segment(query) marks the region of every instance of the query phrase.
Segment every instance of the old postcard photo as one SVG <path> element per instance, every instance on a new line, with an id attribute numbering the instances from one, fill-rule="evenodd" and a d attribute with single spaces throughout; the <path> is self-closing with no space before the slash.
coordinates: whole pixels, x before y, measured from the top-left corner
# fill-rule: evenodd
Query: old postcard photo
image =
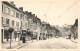
<path id="1" fill-rule="evenodd" d="M 79 9 L 80 4 L 80 0 L 2 0 L 1 3 L 1 22 L 0 20 L 1 24 L 0 23 L 1 27 L 1 35 L 0 33 L 1 37 L 1 49 L 26 49 L 24 50 L 31 49 L 67 49 L 65 50 L 70 49 L 78 49 L 78 45 L 79 43 L 78 38 L 79 40 L 78 36 L 79 38 L 78 27 L 79 27 L 78 25 L 80 14 Z"/>

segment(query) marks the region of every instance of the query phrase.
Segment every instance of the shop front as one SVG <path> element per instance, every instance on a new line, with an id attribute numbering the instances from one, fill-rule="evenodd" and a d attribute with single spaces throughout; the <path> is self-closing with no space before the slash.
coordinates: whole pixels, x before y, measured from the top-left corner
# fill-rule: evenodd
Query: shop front
<path id="1" fill-rule="evenodd" d="M 9 37 L 10 39 L 8 32 L 9 27 L 6 25 L 2 25 L 1 30 L 1 37 L 2 41 L 1 39 L 2 43 L 6 41 L 8 41 Z"/>

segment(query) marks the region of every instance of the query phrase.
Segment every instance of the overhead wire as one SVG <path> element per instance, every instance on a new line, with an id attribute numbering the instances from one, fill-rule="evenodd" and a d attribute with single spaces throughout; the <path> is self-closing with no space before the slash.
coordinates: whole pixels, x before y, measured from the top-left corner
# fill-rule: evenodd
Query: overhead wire
<path id="1" fill-rule="evenodd" d="M 63 13 L 58 16 L 59 18 L 63 15 L 75 5 L 77 4 L 77 1 L 75 1 L 72 5 L 67 8 Z M 45 14 L 44 13 L 45 18 L 49 10 L 50 9 L 53 2 L 51 2 Z M 79 1 L 80 1 L 80 0 L 79 0 Z"/>
<path id="2" fill-rule="evenodd" d="M 73 6 L 77 4 L 77 1 L 76 1 L 70 6 L 61 14 L 58 16 L 60 17 L 73 7 Z"/>
<path id="3" fill-rule="evenodd" d="M 44 13 L 45 18 L 49 10 L 50 9 L 53 2 L 52 1 L 49 5 L 47 10 L 45 14 Z"/>
<path id="4" fill-rule="evenodd" d="M 63 13 L 58 16 L 60 20 L 61 15 L 62 16 L 63 15 L 75 5 L 79 2 L 77 1 L 75 1 L 72 5 L 67 8 Z M 65 23 L 65 25 L 66 25 L 66 24 Z"/>

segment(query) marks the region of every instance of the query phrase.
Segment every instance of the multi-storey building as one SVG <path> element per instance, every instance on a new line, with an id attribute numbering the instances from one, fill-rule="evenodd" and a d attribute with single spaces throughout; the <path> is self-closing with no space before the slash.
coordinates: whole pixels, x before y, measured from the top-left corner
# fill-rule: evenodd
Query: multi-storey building
<path id="1" fill-rule="evenodd" d="M 17 8 L 14 3 L 15 2 L 9 2 L 11 3 L 4 1 L 2 1 L 2 17 L 1 15 L 2 19 L 2 26 L 1 30 L 2 34 L 2 42 L 6 40 L 7 39 L 8 40 L 10 38 L 7 30 L 11 27 L 14 28 L 14 32 L 12 34 L 12 39 L 14 39 L 18 38 L 18 36 L 17 31 L 26 30 L 28 29 L 28 18 L 27 20 L 28 17 L 24 11 L 23 12 L 23 7 Z"/>
<path id="2" fill-rule="evenodd" d="M 27 17 L 26 12 L 23 12 L 23 7 L 18 8 L 22 11 L 20 15 L 20 17 L 21 27 L 19 27 L 23 30 L 27 30 L 28 26 L 28 18 L 27 20 L 28 16 Z"/>
<path id="3" fill-rule="evenodd" d="M 14 28 L 14 31 L 16 31 L 20 30 L 20 15 L 21 11 L 17 8 L 16 7 L 14 3 L 15 2 L 9 2 L 11 3 L 4 1 L 2 1 L 2 17 L 1 15 L 2 19 L 2 25 L 1 29 L 2 35 L 2 41 L 3 43 L 3 39 L 9 38 L 9 35 L 7 34 L 8 32 L 7 31 L 10 27 Z M 14 38 L 15 35 L 13 31 L 12 37 Z"/>
<path id="4" fill-rule="evenodd" d="M 41 22 L 39 18 L 36 18 L 38 17 L 34 15 L 36 14 L 32 14 L 31 12 L 27 15 L 29 15 L 28 20 L 29 20 L 28 24 L 28 28 L 30 32 L 32 32 L 34 38 L 36 35 L 37 40 L 39 38 L 40 32 L 40 24 Z"/>
<path id="5" fill-rule="evenodd" d="M 37 19 L 37 15 L 35 21 L 37 22 L 35 23 L 36 27 L 37 36 L 37 40 L 39 40 L 40 32 L 41 25 L 41 21 L 38 17 Z"/>
<path id="6" fill-rule="evenodd" d="M 49 24 L 45 22 L 41 22 L 40 34 L 40 38 L 41 37 L 40 39 L 43 39 L 47 38 L 47 37 L 49 33 L 48 32 L 49 28 L 48 30 L 49 25 L 48 27 Z"/>

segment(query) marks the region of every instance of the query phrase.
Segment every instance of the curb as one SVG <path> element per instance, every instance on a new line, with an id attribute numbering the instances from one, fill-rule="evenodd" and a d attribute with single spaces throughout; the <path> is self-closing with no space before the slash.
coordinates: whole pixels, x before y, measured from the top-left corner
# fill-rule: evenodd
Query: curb
<path id="1" fill-rule="evenodd" d="M 20 49 L 20 48 L 25 46 L 27 44 L 23 44 L 23 45 L 17 47 L 16 49 Z"/>
<path id="2" fill-rule="evenodd" d="M 30 43 L 28 42 L 24 43 L 23 43 L 19 46 L 13 49 L 19 49 L 25 46 L 27 46 L 25 45 Z"/>
<path id="3" fill-rule="evenodd" d="M 25 43 L 23 43 L 14 48 L 12 49 L 19 49 L 27 44 Z"/>

